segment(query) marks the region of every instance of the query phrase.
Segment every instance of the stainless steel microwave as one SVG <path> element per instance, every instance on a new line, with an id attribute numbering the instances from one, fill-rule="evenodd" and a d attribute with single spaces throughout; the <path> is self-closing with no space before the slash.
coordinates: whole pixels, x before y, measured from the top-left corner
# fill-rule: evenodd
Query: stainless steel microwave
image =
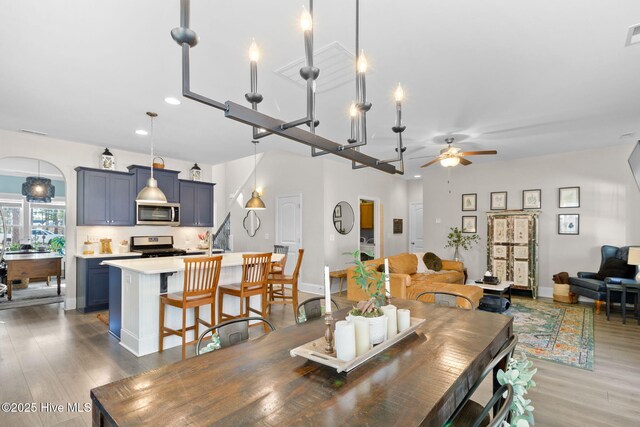
<path id="1" fill-rule="evenodd" d="M 136 202 L 136 225 L 161 225 L 178 226 L 180 223 L 180 205 L 177 203 L 158 203 Z"/>

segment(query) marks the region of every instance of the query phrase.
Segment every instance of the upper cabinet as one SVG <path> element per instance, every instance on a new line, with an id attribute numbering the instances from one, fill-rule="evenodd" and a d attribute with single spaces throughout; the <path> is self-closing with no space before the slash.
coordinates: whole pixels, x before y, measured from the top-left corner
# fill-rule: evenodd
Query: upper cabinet
<path id="1" fill-rule="evenodd" d="M 215 184 L 195 181 L 179 180 L 180 208 L 180 226 L 213 227 L 213 200 L 214 194 L 213 192 Z"/>
<path id="2" fill-rule="evenodd" d="M 129 226 L 135 225 L 134 207 L 135 195 L 135 176 L 129 173 L 110 171 L 97 169 L 78 167 L 77 172 L 77 225 L 96 225 Z"/>
<path id="3" fill-rule="evenodd" d="M 159 189 L 165 194 L 168 202 L 173 203 L 178 203 L 180 200 L 180 193 L 178 176 L 180 172 L 171 170 L 161 169 L 154 169 L 154 178 L 157 180 Z M 147 181 L 150 177 L 151 173 L 150 167 L 137 165 L 128 166 L 129 171 L 133 173 L 135 177 L 135 195 L 146 186 Z"/>

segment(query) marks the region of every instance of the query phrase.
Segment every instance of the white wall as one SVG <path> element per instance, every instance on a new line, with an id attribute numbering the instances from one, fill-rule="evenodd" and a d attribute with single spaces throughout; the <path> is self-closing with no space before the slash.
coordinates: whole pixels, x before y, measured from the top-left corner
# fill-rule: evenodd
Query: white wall
<path id="1" fill-rule="evenodd" d="M 66 219 L 67 223 L 66 232 L 67 249 L 65 278 L 66 286 L 65 309 L 75 309 L 76 282 L 75 253 L 86 237 L 87 232 L 113 237 L 116 244 L 118 240 L 127 239 L 133 234 L 144 235 L 153 233 L 170 235 L 174 234 L 184 242 L 185 236 L 193 233 L 197 229 L 189 228 L 159 227 L 76 227 L 76 210 L 77 184 L 75 168 L 79 166 L 90 167 L 98 167 L 99 156 L 105 148 L 52 138 L 0 129 L 0 158 L 11 157 L 25 157 L 45 160 L 57 167 L 63 174 L 66 181 L 66 198 L 67 204 Z M 127 171 L 126 167 L 132 164 L 148 165 L 149 155 L 112 149 L 116 162 L 117 170 Z M 186 180 L 193 162 L 189 162 L 164 158 L 166 169 L 182 171 L 179 177 Z M 202 163 L 197 159 L 202 169 L 203 181 L 211 181 L 211 165 Z M 147 148 L 148 139 L 141 139 L 142 149 Z"/>
<path id="2" fill-rule="evenodd" d="M 478 193 L 478 210 L 463 215 L 478 215 L 478 233 L 483 239 L 473 250 L 461 252 L 471 280 L 480 277 L 486 269 L 486 212 L 490 207 L 490 192 L 508 191 L 508 209 L 522 209 L 522 189 L 542 189 L 542 205 L 539 232 L 539 291 L 542 296 L 552 296 L 552 275 L 564 270 L 573 275 L 578 271 L 597 271 L 600 260 L 600 246 L 607 243 L 618 246 L 640 244 L 640 223 L 638 215 L 640 207 L 640 193 L 633 179 L 627 161 L 633 146 L 626 145 L 599 149 L 484 164 L 476 164 L 466 167 L 459 166 L 449 170 L 435 165 L 423 175 L 425 249 L 449 259 L 454 250 L 444 248 L 449 227 L 461 226 L 461 194 L 466 193 Z M 580 234 L 576 236 L 557 235 L 557 216 L 561 213 L 580 213 Z M 580 186 L 580 209 L 558 209 L 558 187 Z"/>
<path id="3" fill-rule="evenodd" d="M 413 179 L 408 181 L 407 182 L 407 195 L 408 203 L 419 203 L 423 201 L 423 179 Z"/>
<path id="4" fill-rule="evenodd" d="M 243 207 L 253 188 L 253 179 L 251 173 L 254 158 L 249 157 L 213 167 L 213 172 L 219 182 L 225 182 L 226 194 L 233 194 L 240 187 L 241 198 L 231 204 L 233 241 L 234 251 L 272 251 L 275 240 L 276 196 L 281 195 L 302 194 L 302 246 L 305 250 L 301 279 L 310 291 L 323 283 L 323 267 L 326 263 L 333 270 L 349 267 L 350 257 L 343 252 L 352 252 L 359 247 L 357 228 L 359 221 L 358 196 L 378 197 L 383 207 L 384 231 L 383 235 L 385 255 L 406 251 L 408 229 L 401 235 L 392 235 L 392 218 L 402 218 L 406 225 L 408 212 L 407 191 L 407 181 L 381 172 L 367 169 L 352 170 L 349 163 L 325 158 L 317 158 L 280 151 L 271 151 L 263 154 L 258 164 L 257 186 L 263 189 L 262 198 L 268 209 L 258 212 L 261 224 L 256 236 L 250 238 L 242 227 L 242 220 L 247 212 Z M 341 235 L 334 230 L 332 219 L 333 207 L 340 201 L 350 202 L 356 216 L 354 228 L 348 235 Z"/>

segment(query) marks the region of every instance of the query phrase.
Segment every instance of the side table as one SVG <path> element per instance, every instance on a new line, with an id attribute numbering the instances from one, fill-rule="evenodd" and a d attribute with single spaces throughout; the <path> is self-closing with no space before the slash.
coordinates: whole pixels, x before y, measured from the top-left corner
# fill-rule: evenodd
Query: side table
<path id="1" fill-rule="evenodd" d="M 330 273 L 329 275 L 331 279 L 336 278 L 340 279 L 340 282 L 339 295 L 342 295 L 343 282 L 344 280 L 347 276 L 347 270 L 345 269 L 343 270 L 339 270 L 331 272 Z"/>
<path id="2" fill-rule="evenodd" d="M 610 282 L 606 284 L 606 310 L 607 320 L 610 320 L 610 314 L 611 300 L 610 296 L 611 292 L 621 292 L 621 301 L 620 301 L 622 316 L 622 323 L 626 325 L 626 313 L 627 293 L 635 294 L 635 306 L 637 306 L 639 301 L 638 300 L 640 296 L 640 283 L 626 283 L 621 280 L 620 283 L 612 283 Z M 638 317 L 638 323 L 640 326 L 640 314 Z"/>
<path id="3" fill-rule="evenodd" d="M 507 298 L 511 303 L 511 286 L 515 283 L 511 281 L 504 281 L 499 284 L 495 285 L 485 284 L 481 282 L 480 283 L 476 282 L 472 284 L 483 289 L 485 294 L 489 294 L 501 296 L 506 293 L 508 294 Z"/>

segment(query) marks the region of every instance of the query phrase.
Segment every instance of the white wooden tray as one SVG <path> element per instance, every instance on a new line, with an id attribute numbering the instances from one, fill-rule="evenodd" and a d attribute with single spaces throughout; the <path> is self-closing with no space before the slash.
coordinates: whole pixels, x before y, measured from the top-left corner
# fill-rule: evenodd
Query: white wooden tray
<path id="1" fill-rule="evenodd" d="M 326 345 L 326 339 L 322 337 L 290 350 L 291 357 L 299 356 L 336 369 L 338 373 L 343 372 L 348 372 L 357 367 L 368 360 L 406 337 L 412 333 L 427 320 L 425 319 L 411 317 L 410 327 L 390 339 L 388 339 L 377 345 L 367 352 L 349 361 L 344 361 L 336 358 L 335 351 L 330 354 L 323 352 Z"/>

